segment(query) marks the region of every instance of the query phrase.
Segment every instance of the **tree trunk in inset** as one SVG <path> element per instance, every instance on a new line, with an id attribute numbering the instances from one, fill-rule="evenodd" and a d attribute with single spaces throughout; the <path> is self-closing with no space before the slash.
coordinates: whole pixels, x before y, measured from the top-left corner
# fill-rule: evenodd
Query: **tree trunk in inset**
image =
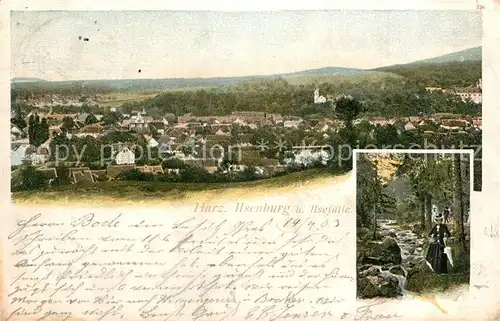
<path id="1" fill-rule="evenodd" d="M 455 154 L 454 157 L 454 198 L 455 230 L 456 230 L 461 252 L 466 254 L 466 242 L 465 238 L 464 217 L 463 191 L 462 180 L 461 163 L 460 154 Z"/>
<path id="2" fill-rule="evenodd" d="M 425 202 L 425 198 L 424 196 L 420 196 L 419 198 L 420 212 L 420 222 L 422 230 L 425 230 L 426 228 L 426 213 Z"/>
<path id="3" fill-rule="evenodd" d="M 426 227 L 429 232 L 432 227 L 432 196 L 428 194 L 425 194 L 426 219 L 427 222 Z"/>

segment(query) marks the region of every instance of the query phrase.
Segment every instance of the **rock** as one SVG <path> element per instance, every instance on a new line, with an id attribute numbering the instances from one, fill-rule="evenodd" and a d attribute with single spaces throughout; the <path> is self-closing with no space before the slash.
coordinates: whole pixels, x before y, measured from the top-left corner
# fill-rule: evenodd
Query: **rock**
<path id="1" fill-rule="evenodd" d="M 380 285 L 379 292 L 380 290 L 380 297 L 387 297 L 391 298 L 398 297 L 402 295 L 402 291 L 400 287 L 399 286 L 399 281 L 397 277 L 391 276 L 392 277 L 387 276 L 389 277 L 384 277 L 382 278 L 383 280 Z"/>
<path id="2" fill-rule="evenodd" d="M 394 298 L 402 295 L 402 292 L 399 286 L 398 280 L 396 277 L 384 276 L 369 276 L 362 278 L 358 279 L 357 286 L 357 292 L 359 298 L 372 298 L 379 297 Z"/>
<path id="3" fill-rule="evenodd" d="M 381 259 L 380 257 L 376 257 L 366 256 L 362 258 L 361 261 L 362 264 L 381 265 L 384 263 Z"/>
<path id="4" fill-rule="evenodd" d="M 405 276 L 405 272 L 401 266 L 395 266 L 391 268 L 390 267 L 389 272 L 392 274 L 398 275 Z"/>
<path id="5" fill-rule="evenodd" d="M 390 231 L 388 234 L 389 237 L 396 238 L 397 236 L 395 232 L 394 231 Z"/>
<path id="6" fill-rule="evenodd" d="M 363 266 L 359 267 L 358 271 L 360 272 L 365 271 L 371 268 L 373 266 L 371 265 L 361 265 Z"/>
<path id="7" fill-rule="evenodd" d="M 373 298 L 379 296 L 379 291 L 378 284 L 379 283 L 370 278 L 377 278 L 375 277 L 365 277 L 367 278 L 362 278 L 358 279 L 357 286 L 357 296 L 360 298 Z"/>
<path id="8" fill-rule="evenodd" d="M 408 253 L 413 255 L 415 252 L 415 248 L 410 248 L 408 252 L 410 252 Z"/>
<path id="9" fill-rule="evenodd" d="M 359 275 L 360 277 L 375 276 L 379 275 L 381 273 L 379 268 L 375 266 L 373 266 L 368 269 L 359 273 Z"/>
<path id="10" fill-rule="evenodd" d="M 377 257 L 384 263 L 391 263 L 399 265 L 402 261 L 401 254 L 401 249 L 394 238 L 387 237 L 383 242 L 374 248 L 375 257 Z"/>

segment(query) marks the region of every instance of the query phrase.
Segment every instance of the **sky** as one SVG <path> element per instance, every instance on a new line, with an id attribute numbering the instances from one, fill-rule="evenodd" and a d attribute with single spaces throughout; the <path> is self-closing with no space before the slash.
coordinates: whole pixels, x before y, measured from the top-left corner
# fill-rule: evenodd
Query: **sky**
<path id="1" fill-rule="evenodd" d="M 218 12 L 200 11 L 12 11 L 11 16 L 11 77 L 34 77 L 52 81 L 96 79 L 221 77 L 278 74 L 331 66 L 367 69 L 425 59 L 481 45 L 482 37 L 482 18 L 479 10 L 459 11 L 438 10 L 434 11 L 413 10 L 399 11 L 358 11 L 337 10 L 333 11 Z"/>

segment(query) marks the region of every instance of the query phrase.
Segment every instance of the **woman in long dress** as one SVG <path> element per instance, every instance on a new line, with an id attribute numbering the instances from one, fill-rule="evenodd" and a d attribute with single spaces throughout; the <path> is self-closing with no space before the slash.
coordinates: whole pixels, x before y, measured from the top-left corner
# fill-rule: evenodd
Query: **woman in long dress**
<path id="1" fill-rule="evenodd" d="M 427 253 L 426 260 L 428 264 L 433 270 L 436 274 L 443 274 L 448 273 L 447 268 L 447 257 L 444 251 L 445 247 L 445 238 L 450 237 L 451 235 L 447 225 L 443 223 L 443 217 L 444 216 L 440 215 L 435 218 L 436 223 L 429 233 L 429 237 L 433 237 L 433 241 L 430 245 Z"/>

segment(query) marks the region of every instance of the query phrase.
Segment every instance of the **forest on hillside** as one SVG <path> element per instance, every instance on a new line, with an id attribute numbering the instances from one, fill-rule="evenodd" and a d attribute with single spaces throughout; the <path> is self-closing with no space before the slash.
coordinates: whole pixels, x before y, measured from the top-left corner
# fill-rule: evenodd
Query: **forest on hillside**
<path id="1" fill-rule="evenodd" d="M 229 114 L 233 111 L 261 111 L 306 117 L 323 116 L 333 116 L 330 104 L 313 104 L 312 93 L 317 86 L 321 95 L 333 97 L 344 94 L 349 95 L 363 102 L 363 115 L 394 117 L 436 113 L 449 113 L 473 115 L 481 115 L 481 106 L 470 102 L 462 102 L 456 95 L 426 92 L 424 87 L 433 86 L 448 88 L 463 86 L 474 86 L 481 77 L 481 62 L 468 61 L 459 63 L 395 66 L 378 69 L 386 73 L 378 73 L 371 76 L 364 75 L 321 77 L 315 78 L 308 75 L 309 83 L 301 83 L 294 78 L 286 79 L 281 77 L 271 78 L 259 78 L 234 82 L 229 85 L 204 88 L 190 87 L 180 90 L 166 90 L 154 97 L 143 101 L 127 102 L 121 106 L 127 112 L 139 108 L 156 109 L 162 113 L 171 113 L 178 116 L 189 113 L 200 116 Z M 70 82 L 60 86 L 50 82 L 13 83 L 11 94 L 21 101 L 30 97 L 53 94 L 80 96 L 109 93 L 114 90 L 106 82 L 98 83 Z M 134 80 L 129 80 L 132 85 Z"/>
<path id="2" fill-rule="evenodd" d="M 441 87 L 445 88 L 458 87 L 467 87 L 475 84 L 482 75 L 482 60 L 477 61 L 451 62 L 436 64 L 417 64 L 399 65 L 380 68 L 376 69 L 379 71 L 388 72 L 400 75 L 417 84 L 430 87 Z"/>

